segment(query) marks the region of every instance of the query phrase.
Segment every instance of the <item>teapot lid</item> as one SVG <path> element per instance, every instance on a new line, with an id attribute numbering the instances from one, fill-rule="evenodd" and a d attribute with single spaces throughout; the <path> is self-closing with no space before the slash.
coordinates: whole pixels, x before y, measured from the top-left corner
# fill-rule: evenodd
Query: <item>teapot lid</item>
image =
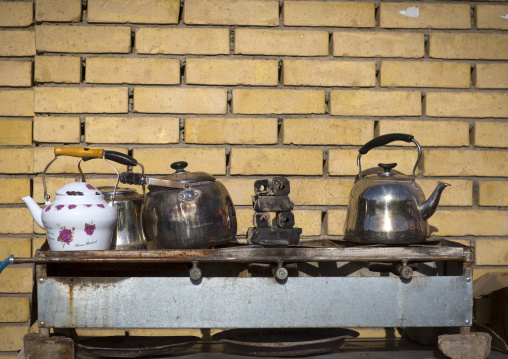
<path id="1" fill-rule="evenodd" d="M 102 193 L 98 189 L 91 185 L 87 183 L 83 182 L 74 182 L 65 185 L 62 187 L 56 190 L 56 195 L 63 196 L 102 196 Z"/>
<path id="2" fill-rule="evenodd" d="M 179 161 L 171 164 L 171 168 L 175 169 L 174 173 L 164 177 L 160 177 L 160 179 L 168 180 L 182 182 L 209 182 L 217 180 L 215 177 L 205 172 L 189 172 L 184 170 L 188 165 L 188 163 L 184 161 Z"/>

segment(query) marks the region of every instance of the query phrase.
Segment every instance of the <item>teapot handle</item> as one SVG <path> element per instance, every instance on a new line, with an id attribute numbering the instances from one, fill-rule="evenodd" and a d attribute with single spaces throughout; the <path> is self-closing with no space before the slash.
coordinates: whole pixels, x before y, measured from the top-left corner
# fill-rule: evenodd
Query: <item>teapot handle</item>
<path id="1" fill-rule="evenodd" d="M 415 140 L 413 135 L 398 133 L 393 133 L 380 136 L 373 139 L 360 148 L 359 153 L 357 158 L 357 162 L 359 173 L 359 179 L 363 178 L 362 177 L 361 172 L 361 163 L 360 161 L 362 154 L 367 154 L 371 149 L 385 145 L 395 141 L 413 142 L 417 146 L 418 150 L 418 157 L 412 172 L 412 181 L 414 184 L 415 178 L 415 173 L 419 163 L 422 155 L 422 151 L 419 143 Z"/>
<path id="2" fill-rule="evenodd" d="M 55 156 L 53 159 L 45 168 L 42 174 L 42 178 L 44 193 L 44 199 L 47 205 L 50 197 L 47 193 L 47 189 L 45 179 L 46 172 L 52 163 L 56 160 L 58 156 L 65 156 L 78 157 L 90 159 L 95 158 L 101 158 L 114 169 L 117 174 L 117 181 L 116 181 L 114 193 L 112 197 L 111 204 L 115 203 L 113 202 L 116 195 L 116 189 L 118 185 L 120 175 L 117 169 L 106 160 L 106 151 L 102 149 L 96 149 L 84 147 L 69 147 L 55 146 L 54 151 Z M 82 177 L 84 177 L 81 171 L 78 164 Z"/>

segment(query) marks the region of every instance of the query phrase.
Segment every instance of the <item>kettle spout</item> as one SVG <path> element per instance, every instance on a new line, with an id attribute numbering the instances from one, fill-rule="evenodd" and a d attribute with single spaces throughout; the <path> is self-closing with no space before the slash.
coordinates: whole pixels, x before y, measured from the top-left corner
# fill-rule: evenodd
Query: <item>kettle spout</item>
<path id="1" fill-rule="evenodd" d="M 446 187 L 451 186 L 450 184 L 441 182 L 438 181 L 438 184 L 431 196 L 425 201 L 422 204 L 420 211 L 423 220 L 426 220 L 432 216 L 435 212 L 439 203 L 441 195 L 443 191 Z"/>
<path id="2" fill-rule="evenodd" d="M 40 227 L 44 229 L 44 226 L 42 222 L 42 210 L 36 202 L 29 196 L 27 196 L 20 199 L 28 206 L 28 207 L 32 216 L 35 221 Z"/>

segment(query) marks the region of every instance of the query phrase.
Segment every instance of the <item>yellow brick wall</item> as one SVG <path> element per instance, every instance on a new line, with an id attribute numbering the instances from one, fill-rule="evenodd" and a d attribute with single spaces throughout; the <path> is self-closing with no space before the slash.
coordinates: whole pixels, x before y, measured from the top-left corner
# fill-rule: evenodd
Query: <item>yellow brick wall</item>
<path id="1" fill-rule="evenodd" d="M 45 235 L 34 223 L 19 198 L 31 194 L 42 203 L 41 175 L 55 145 L 104 147 L 131 154 L 144 164 L 148 174 L 171 174 L 170 162 L 186 159 L 190 170 L 211 172 L 228 187 L 238 211 L 240 240 L 252 220 L 251 198 L 254 180 L 282 174 L 291 180 L 296 222 L 303 230 L 303 239 L 342 238 L 348 195 L 357 171 L 355 158 L 361 145 L 376 136 L 393 132 L 413 133 L 424 149 L 418 180 L 428 197 L 438 179 L 453 184 L 443 194 L 441 206 L 430 220 L 435 236 L 476 243 L 476 273 L 508 269 L 508 19 L 508 6 L 502 1 L 387 2 L 383 1 L 205 0 L 31 0 L 16 2 L 0 0 L 0 260 L 9 255 L 28 256 L 41 245 Z M 33 271 L 31 265 L 14 265 L 0 274 L 0 356 L 13 357 L 26 333 Z M 397 143 L 364 156 L 364 167 L 376 166 L 380 161 L 398 162 L 402 172 L 410 173 L 416 157 L 414 146 Z M 66 157 L 53 165 L 48 183 L 50 193 L 74 177 L 77 160 Z M 110 168 L 98 162 L 83 165 L 93 183 L 100 185 L 112 183 Z"/>

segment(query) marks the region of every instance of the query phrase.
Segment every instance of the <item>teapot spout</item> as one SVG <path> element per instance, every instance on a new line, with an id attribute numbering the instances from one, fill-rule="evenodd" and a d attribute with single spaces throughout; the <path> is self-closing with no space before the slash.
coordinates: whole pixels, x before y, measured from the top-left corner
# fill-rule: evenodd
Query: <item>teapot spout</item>
<path id="1" fill-rule="evenodd" d="M 425 201 L 422 204 L 420 211 L 423 220 L 426 220 L 432 216 L 435 212 L 439 203 L 441 195 L 443 191 L 446 187 L 451 186 L 450 184 L 438 181 L 438 184 L 431 196 Z"/>
<path id="2" fill-rule="evenodd" d="M 36 201 L 31 198 L 30 196 L 27 196 L 20 199 L 26 204 L 29 209 L 32 216 L 35 221 L 40 227 L 44 229 L 44 226 L 42 222 L 42 210 L 36 202 Z"/>

